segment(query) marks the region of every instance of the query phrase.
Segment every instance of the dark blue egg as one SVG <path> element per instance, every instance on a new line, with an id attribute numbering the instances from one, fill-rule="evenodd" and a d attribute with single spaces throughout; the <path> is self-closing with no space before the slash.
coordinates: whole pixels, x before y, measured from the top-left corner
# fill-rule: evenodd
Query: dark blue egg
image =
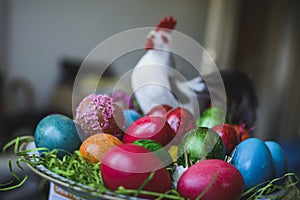
<path id="1" fill-rule="evenodd" d="M 124 113 L 125 121 L 126 122 L 125 127 L 127 128 L 135 121 L 141 117 L 139 113 L 137 113 L 137 111 L 130 109 L 126 110 L 124 110 L 123 113 Z"/>
<path id="2" fill-rule="evenodd" d="M 271 153 L 268 147 L 262 140 L 255 138 L 251 138 L 243 141 L 237 146 L 236 152 L 232 160 L 232 164 L 240 171 L 243 177 L 245 185 L 246 190 L 260 183 L 262 183 L 273 178 L 274 172 L 273 161 Z"/>
<path id="3" fill-rule="evenodd" d="M 34 136 L 34 140 L 37 148 L 47 148 L 50 150 L 57 149 L 64 150 L 59 152 L 59 157 L 64 156 L 67 152 L 72 153 L 80 147 L 81 141 L 79 137 L 73 120 L 66 116 L 59 114 L 53 114 L 45 117 L 39 122 L 35 130 Z"/>
<path id="4" fill-rule="evenodd" d="M 288 164 L 287 157 L 284 150 L 283 149 L 279 144 L 273 141 L 266 141 L 265 143 L 268 147 L 271 152 L 272 157 L 274 166 L 274 176 L 276 177 L 280 177 L 284 175 L 287 172 L 288 168 Z"/>

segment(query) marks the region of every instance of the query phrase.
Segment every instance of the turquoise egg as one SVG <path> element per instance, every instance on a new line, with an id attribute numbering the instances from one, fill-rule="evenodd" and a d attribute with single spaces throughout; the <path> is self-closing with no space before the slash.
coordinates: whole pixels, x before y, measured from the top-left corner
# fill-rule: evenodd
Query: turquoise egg
<path id="1" fill-rule="evenodd" d="M 274 176 L 276 177 L 280 177 L 284 175 L 287 172 L 288 168 L 288 163 L 286 154 L 282 147 L 277 143 L 273 141 L 266 141 L 265 143 L 268 147 L 271 153 L 273 161 L 274 167 Z"/>
<path id="2" fill-rule="evenodd" d="M 272 156 L 270 151 L 267 145 L 261 140 L 257 138 L 252 138 L 242 141 L 238 146 L 235 155 L 233 156 L 232 163 L 240 172 L 242 174 L 244 181 L 246 190 L 256 185 L 272 179 L 274 174 L 274 169 Z"/>
<path id="3" fill-rule="evenodd" d="M 34 136 L 34 140 L 37 148 L 48 148 L 50 151 L 54 149 L 60 149 L 58 156 L 62 157 L 68 153 L 72 153 L 80 147 L 81 141 L 78 134 L 73 120 L 66 116 L 59 114 L 53 114 L 45 117 L 39 122 L 35 130 Z"/>
<path id="4" fill-rule="evenodd" d="M 125 110 L 123 111 L 125 119 L 126 124 L 125 125 L 126 129 L 135 121 L 141 117 L 141 116 L 137 111 L 130 109 Z"/>

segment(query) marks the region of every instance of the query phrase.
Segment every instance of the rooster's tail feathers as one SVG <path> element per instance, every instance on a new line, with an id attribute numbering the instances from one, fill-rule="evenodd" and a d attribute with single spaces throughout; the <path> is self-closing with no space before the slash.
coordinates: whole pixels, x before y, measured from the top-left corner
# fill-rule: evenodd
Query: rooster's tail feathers
<path id="1" fill-rule="evenodd" d="M 205 83 L 203 81 L 202 77 L 198 76 L 190 80 L 189 81 L 190 86 L 194 91 L 199 93 L 204 91 L 206 87 Z"/>

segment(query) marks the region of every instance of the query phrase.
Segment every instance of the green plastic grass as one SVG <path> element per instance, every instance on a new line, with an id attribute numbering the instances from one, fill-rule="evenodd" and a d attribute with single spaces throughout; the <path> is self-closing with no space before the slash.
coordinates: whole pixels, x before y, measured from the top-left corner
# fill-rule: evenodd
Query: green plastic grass
<path id="1" fill-rule="evenodd" d="M 137 190 L 125 189 L 124 187 L 120 187 L 116 190 L 112 191 L 105 187 L 102 181 L 100 173 L 100 163 L 93 163 L 83 157 L 79 151 L 75 151 L 74 154 L 66 155 L 62 159 L 58 158 L 58 152 L 61 150 L 56 150 L 50 151 L 44 148 L 38 148 L 26 150 L 20 150 L 20 144 L 26 144 L 34 140 L 32 136 L 23 136 L 15 139 L 6 144 L 3 149 L 5 153 L 9 148 L 13 148 L 14 155 L 17 159 L 15 165 L 24 171 L 24 177 L 21 178 L 14 172 L 13 167 L 12 159 L 8 159 L 8 165 L 11 173 L 15 179 L 7 183 L 0 183 L 0 191 L 5 191 L 14 189 L 22 186 L 28 178 L 28 176 L 21 164 L 26 163 L 33 167 L 40 165 L 44 166 L 49 170 L 61 176 L 81 184 L 89 186 L 96 189 L 89 194 L 93 197 L 99 197 L 105 193 L 115 195 L 124 195 L 133 196 L 146 195 L 151 196 L 156 199 L 184 199 L 175 189 L 168 191 L 165 193 L 157 193 L 143 190 L 144 186 L 150 181 L 154 174 L 153 172 Z M 242 199 L 254 200 L 263 197 L 271 199 L 281 199 L 285 200 L 300 199 L 299 182 L 299 178 L 293 173 L 287 173 L 282 177 L 274 179 L 271 181 L 260 184 L 244 192 Z M 210 188 L 217 177 L 217 174 L 209 185 L 197 199 L 200 199 Z M 36 151 L 43 151 L 43 156 L 39 156 L 33 153 Z M 275 195 L 277 191 L 285 191 L 276 195 Z M 16 184 L 12 185 L 16 180 Z"/>

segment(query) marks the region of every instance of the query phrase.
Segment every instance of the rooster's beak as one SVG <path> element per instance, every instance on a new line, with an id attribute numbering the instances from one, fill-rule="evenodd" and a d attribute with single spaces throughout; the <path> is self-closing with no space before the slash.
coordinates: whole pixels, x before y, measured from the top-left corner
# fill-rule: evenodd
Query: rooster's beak
<path id="1" fill-rule="evenodd" d="M 147 39 L 147 41 L 145 47 L 146 50 L 149 50 L 154 48 L 154 44 L 151 38 Z"/>

